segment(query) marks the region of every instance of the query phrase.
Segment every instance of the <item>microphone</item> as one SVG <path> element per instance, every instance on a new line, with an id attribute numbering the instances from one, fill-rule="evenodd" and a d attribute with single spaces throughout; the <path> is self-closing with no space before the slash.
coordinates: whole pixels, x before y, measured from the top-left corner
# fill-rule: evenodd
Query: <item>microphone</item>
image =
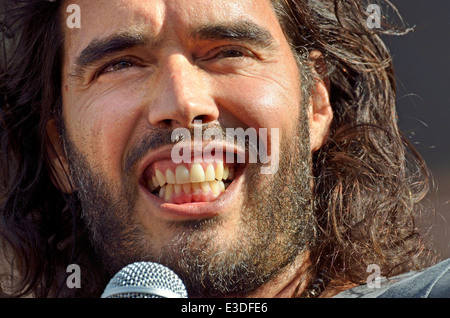
<path id="1" fill-rule="evenodd" d="M 117 273 L 109 282 L 100 298 L 187 298 L 187 291 L 181 279 L 170 269 L 160 264 L 149 262 L 137 262 L 126 266 Z"/>

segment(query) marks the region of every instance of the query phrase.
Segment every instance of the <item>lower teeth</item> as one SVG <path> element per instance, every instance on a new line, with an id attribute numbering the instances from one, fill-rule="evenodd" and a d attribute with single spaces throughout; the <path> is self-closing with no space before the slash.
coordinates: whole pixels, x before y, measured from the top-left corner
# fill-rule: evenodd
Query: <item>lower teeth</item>
<path id="1" fill-rule="evenodd" d="M 181 189 L 182 194 L 187 195 L 199 195 L 201 190 L 201 194 L 206 196 L 211 192 L 216 197 L 222 193 L 228 188 L 232 181 L 229 180 L 225 181 L 217 181 L 199 183 L 193 183 L 189 184 L 179 185 Z M 161 187 L 159 187 L 150 193 L 161 198 L 168 202 L 169 202 L 171 198 L 174 193 L 174 187 L 178 185 L 170 184 L 166 184 Z M 166 190 L 168 186 L 171 186 L 170 191 L 171 191 L 166 197 Z M 188 192 L 185 191 L 186 188 L 190 188 Z M 180 194 L 179 192 L 174 194 L 176 195 Z"/>

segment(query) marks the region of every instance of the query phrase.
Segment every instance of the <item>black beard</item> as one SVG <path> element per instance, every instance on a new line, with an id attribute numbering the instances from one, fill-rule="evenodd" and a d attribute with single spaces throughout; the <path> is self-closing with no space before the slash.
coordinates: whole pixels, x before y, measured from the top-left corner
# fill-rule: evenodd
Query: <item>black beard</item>
<path id="1" fill-rule="evenodd" d="M 238 234 L 233 239 L 223 240 L 216 233 L 224 221 L 220 216 L 206 220 L 172 223 L 179 234 L 161 250 L 157 251 L 152 247 L 152 240 L 135 218 L 134 209 L 137 192 L 137 185 L 132 183 L 130 176 L 125 175 L 120 185 L 108 183 L 102 174 L 92 169 L 85 159 L 70 142 L 66 135 L 64 139 L 73 181 L 77 189 L 91 241 L 105 268 L 111 275 L 128 264 L 141 260 L 157 262 L 174 270 L 185 283 L 189 297 L 205 297 L 242 296 L 270 281 L 307 249 L 314 237 L 315 230 L 312 203 L 309 139 L 307 120 L 298 125 L 298 134 L 280 144 L 280 157 L 278 173 L 271 175 L 260 175 L 261 164 L 249 164 L 244 185 L 245 203 L 240 215 Z"/>

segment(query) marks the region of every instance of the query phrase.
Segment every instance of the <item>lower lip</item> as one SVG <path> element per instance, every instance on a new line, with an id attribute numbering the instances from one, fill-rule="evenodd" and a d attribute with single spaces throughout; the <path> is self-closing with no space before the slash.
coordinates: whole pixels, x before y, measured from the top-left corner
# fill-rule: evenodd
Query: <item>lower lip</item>
<path id="1" fill-rule="evenodd" d="M 236 197 L 242 184 L 243 175 L 245 171 L 245 167 L 242 169 L 237 169 L 235 178 L 225 191 L 217 197 L 214 201 L 208 202 L 195 202 L 180 204 L 176 204 L 165 202 L 160 198 L 152 194 L 142 185 L 140 185 L 140 191 L 142 191 L 145 197 L 150 200 L 150 205 L 155 208 L 157 217 L 169 221 L 182 221 L 211 218 L 225 213 L 226 208 L 232 204 Z"/>

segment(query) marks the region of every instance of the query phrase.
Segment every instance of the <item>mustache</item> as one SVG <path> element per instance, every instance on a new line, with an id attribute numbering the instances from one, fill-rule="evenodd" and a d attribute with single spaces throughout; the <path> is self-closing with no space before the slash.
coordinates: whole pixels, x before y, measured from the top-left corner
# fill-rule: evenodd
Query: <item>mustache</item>
<path id="1" fill-rule="evenodd" d="M 157 128 L 153 127 L 148 129 L 145 135 L 139 139 L 135 146 L 129 151 L 125 158 L 124 170 L 125 174 L 129 175 L 135 170 L 137 165 L 149 151 L 156 150 L 164 146 L 173 145 L 180 141 L 187 141 L 179 137 L 175 139 L 172 139 L 173 131 L 176 129 L 168 128 Z M 224 138 L 226 134 L 226 128 L 218 124 L 211 124 L 202 124 L 202 137 L 206 129 L 214 129 L 218 132 L 222 132 L 222 137 Z M 191 138 L 191 142 L 194 142 L 194 130 L 199 129 L 198 125 L 197 127 L 184 128 L 189 131 Z"/>

